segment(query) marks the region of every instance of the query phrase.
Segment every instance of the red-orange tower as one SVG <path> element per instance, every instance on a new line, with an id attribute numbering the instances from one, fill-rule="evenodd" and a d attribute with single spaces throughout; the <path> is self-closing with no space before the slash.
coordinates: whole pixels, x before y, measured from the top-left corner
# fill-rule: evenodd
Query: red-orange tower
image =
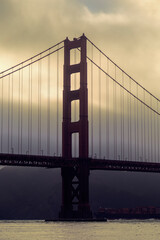
<path id="1" fill-rule="evenodd" d="M 61 169 L 62 179 L 62 203 L 60 215 L 60 218 L 91 218 L 92 214 L 90 210 L 89 201 L 89 177 L 88 142 L 88 100 L 87 77 L 87 72 L 86 49 L 86 38 L 84 35 L 78 39 L 71 41 L 67 38 L 64 43 L 64 79 L 63 102 L 63 113 L 62 136 L 62 151 L 63 157 L 69 161 L 72 159 L 72 133 L 78 133 L 79 137 L 79 157 L 75 166 L 71 168 L 72 167 L 65 167 Z M 79 120 L 75 122 L 71 122 L 71 102 L 79 99 Z M 70 54 L 71 50 L 77 48 L 80 50 L 80 63 L 72 65 L 70 63 Z M 71 90 L 71 75 L 76 73 L 80 73 L 80 88 L 76 90 Z"/>

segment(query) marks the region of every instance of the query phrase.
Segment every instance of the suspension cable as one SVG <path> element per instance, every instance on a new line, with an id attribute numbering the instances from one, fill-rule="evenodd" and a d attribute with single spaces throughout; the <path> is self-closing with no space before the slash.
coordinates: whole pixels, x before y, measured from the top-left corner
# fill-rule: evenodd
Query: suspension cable
<path id="1" fill-rule="evenodd" d="M 86 37 L 86 38 L 97 50 L 101 52 L 101 54 L 105 57 L 111 62 L 120 70 L 126 75 L 140 87 L 144 90 L 150 95 L 154 98 L 159 102 L 160 102 L 160 99 L 159 99 L 156 97 L 150 92 L 146 89 L 134 79 L 121 68 L 113 61 L 104 53 L 90 40 Z"/>
<path id="2" fill-rule="evenodd" d="M 142 100 L 136 96 L 136 95 L 131 92 L 120 83 L 114 78 L 111 76 L 104 70 L 99 66 L 92 60 L 90 60 L 92 59 L 88 57 L 86 58 L 90 61 L 98 68 L 111 79 L 121 87 L 128 93 L 138 100 L 140 102 L 150 109 L 151 110 L 157 114 L 160 115 L 160 113 L 155 110 Z"/>
<path id="3" fill-rule="evenodd" d="M 33 64 L 45 58 L 54 53 L 59 51 L 60 50 L 64 48 L 64 46 L 60 47 L 57 49 L 49 53 L 44 56 L 42 56 L 41 58 L 41 54 L 38 54 L 38 56 L 40 56 L 39 58 L 27 64 L 22 66 L 22 67 L 17 68 L 19 69 L 13 70 L 13 71 L 8 73 L 3 76 L 4 77 L 5 77 L 18 71 L 22 69 L 23 68 L 25 68 L 31 65 L 32 64 Z M 0 78 L 1 80 L 2 76 L 0 76 Z M 5 72 L 8 71 L 7 69 Z M 32 59 L 31 57 L 30 60 Z M 19 67 L 19 64 L 18 65 Z"/>
<path id="4" fill-rule="evenodd" d="M 46 52 L 49 51 L 54 48 L 58 46 L 63 43 L 64 43 L 64 40 L 62 40 L 62 41 L 47 49 L 39 53 L 24 61 L 23 61 L 20 63 L 16 65 L 15 65 L 8 69 L 4 71 L 0 72 L 0 74 L 3 74 L 7 72 L 8 71 L 12 70 L 17 67 L 21 65 L 25 65 L 22 67 L 28 66 L 23 64 L 30 61 L 32 61 L 32 63 L 37 62 L 32 60 L 35 59 L 33 58 L 39 57 Z M 63 45 L 61 48 L 57 49 L 56 50 L 49 53 L 49 55 L 50 55 L 55 52 L 61 49 L 62 47 L 63 49 L 64 47 Z M 48 56 L 48 55 L 48 54 L 42 57 L 43 58 Z M 39 58 L 38 58 L 37 61 L 41 59 Z M 18 69 L 17 70 L 18 72 Z"/>

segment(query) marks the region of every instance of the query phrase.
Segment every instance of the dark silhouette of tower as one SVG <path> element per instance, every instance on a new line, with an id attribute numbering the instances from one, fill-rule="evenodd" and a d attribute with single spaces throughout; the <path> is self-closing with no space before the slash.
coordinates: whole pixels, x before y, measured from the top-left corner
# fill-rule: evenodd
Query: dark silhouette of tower
<path id="1" fill-rule="evenodd" d="M 60 215 L 60 218 L 91 218 L 92 215 L 89 204 L 89 171 L 88 148 L 88 100 L 87 77 L 86 47 L 86 38 L 84 35 L 78 39 L 71 41 L 67 38 L 64 43 L 64 79 L 63 102 L 63 113 L 62 136 L 62 150 L 63 158 L 68 159 L 69 162 L 72 158 L 72 137 L 73 133 L 78 133 L 79 139 L 79 158 L 77 162 L 74 167 L 65 167 L 61 168 L 62 182 L 62 203 Z M 71 122 L 71 102 L 79 99 L 79 121 Z M 80 52 L 80 63 L 71 65 L 70 62 L 70 54 L 71 50 L 77 48 L 78 48 Z M 71 75 L 76 73 L 80 73 L 80 88 L 75 90 L 71 90 Z"/>

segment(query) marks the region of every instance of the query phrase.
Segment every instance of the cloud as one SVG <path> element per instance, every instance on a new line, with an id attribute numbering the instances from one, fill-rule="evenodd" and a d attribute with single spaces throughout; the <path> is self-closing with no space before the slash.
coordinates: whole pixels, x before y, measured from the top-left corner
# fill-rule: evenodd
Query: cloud
<path id="1" fill-rule="evenodd" d="M 159 28 L 160 22 L 159 20 L 160 16 L 159 12 L 160 8 L 160 4 L 158 0 L 115 0 L 111 1 L 102 0 L 98 1 L 94 0 L 32 0 L 23 1 L 19 0 L 0 0 L 0 27 L 1 35 L 0 42 L 1 60 L 2 64 L 8 66 L 10 61 L 16 63 L 52 45 L 68 36 L 69 38 L 78 37 L 84 32 L 97 45 L 135 78 L 140 82 L 157 94 L 157 83 L 156 79 L 160 78 L 159 62 L 160 60 L 160 37 Z M 155 85 L 150 86 L 151 79 L 155 79 Z"/>
<path id="2" fill-rule="evenodd" d="M 102 12 L 96 13 L 92 13 L 88 8 L 84 7 L 84 15 L 82 19 L 84 21 L 92 24 L 97 26 L 101 24 L 117 25 L 126 24 L 127 24 L 128 20 L 125 15 L 120 14 L 106 13 Z"/>

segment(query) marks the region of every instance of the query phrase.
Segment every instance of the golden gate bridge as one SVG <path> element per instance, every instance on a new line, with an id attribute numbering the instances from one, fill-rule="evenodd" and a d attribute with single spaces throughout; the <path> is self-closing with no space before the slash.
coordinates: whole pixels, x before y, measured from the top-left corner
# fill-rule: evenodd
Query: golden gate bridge
<path id="1" fill-rule="evenodd" d="M 0 165 L 9 166 L 20 166 L 54 168 L 61 168 L 62 182 L 62 202 L 59 219 L 93 218 L 89 203 L 89 170 L 106 170 L 152 172 L 160 172 L 160 147 L 159 108 L 160 100 L 136 81 L 105 54 L 89 39 L 84 34 L 79 38 L 75 38 L 71 41 L 67 38 L 44 51 L 0 73 Z"/>

